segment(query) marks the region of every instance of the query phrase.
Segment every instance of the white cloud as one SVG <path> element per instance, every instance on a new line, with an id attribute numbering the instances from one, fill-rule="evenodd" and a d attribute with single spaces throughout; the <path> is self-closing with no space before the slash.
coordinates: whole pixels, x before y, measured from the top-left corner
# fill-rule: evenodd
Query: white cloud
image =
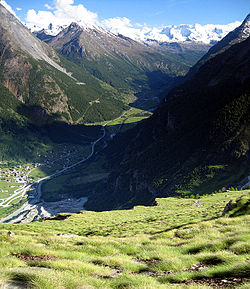
<path id="1" fill-rule="evenodd" d="M 130 38 L 141 41 L 152 40 L 156 40 L 161 42 L 168 41 L 200 41 L 205 43 L 209 43 L 212 41 L 218 41 L 224 37 L 229 32 L 239 25 L 241 22 L 237 22 L 226 25 L 217 25 L 211 24 L 203 25 L 197 24 L 191 25 L 185 24 L 162 27 L 155 27 L 151 28 L 144 24 L 137 23 L 133 24 L 129 18 L 125 17 L 118 17 L 106 19 L 101 22 L 99 22 L 97 14 L 86 9 L 83 4 L 75 5 L 75 0 L 54 0 L 54 4 L 52 8 L 49 4 L 45 4 L 46 11 L 41 10 L 37 12 L 33 9 L 28 10 L 26 19 L 27 25 L 32 31 L 43 29 L 47 29 L 51 22 L 53 25 L 49 32 L 54 35 L 60 32 L 61 28 L 69 25 L 73 22 L 77 22 L 79 25 L 87 27 L 100 26 L 109 31 L 115 34 L 121 34 Z"/>
<path id="2" fill-rule="evenodd" d="M 37 29 L 48 28 L 49 24 L 52 23 L 54 27 L 70 25 L 72 22 L 76 22 L 84 26 L 92 27 L 98 23 L 98 15 L 86 9 L 82 4 L 74 5 L 74 0 L 54 0 L 55 8 L 51 11 L 41 11 L 41 10 L 37 12 L 33 9 L 28 10 L 26 19 L 27 23 L 27 26 L 34 30 Z M 53 8 L 48 5 L 46 5 L 46 8 Z"/>
<path id="3" fill-rule="evenodd" d="M 46 7 L 44 8 L 47 8 L 49 10 L 53 10 L 53 7 L 52 7 L 48 4 L 43 5 Z"/>
<path id="4" fill-rule="evenodd" d="M 34 9 L 30 9 L 27 13 L 27 17 L 26 19 L 28 22 L 28 27 L 29 25 L 33 25 L 44 28 L 47 28 L 49 24 L 55 22 L 55 17 L 53 13 L 48 11 L 40 11 L 36 12 Z M 45 27 L 43 27 L 44 25 Z"/>
<path id="5" fill-rule="evenodd" d="M 74 4 L 74 0 L 56 0 L 54 1 L 57 8 L 58 7 L 64 8 L 65 6 L 69 6 Z"/>
<path id="6" fill-rule="evenodd" d="M 140 25 L 140 28 L 135 28 L 139 26 L 138 23 L 134 26 L 131 22 L 131 20 L 125 17 L 117 17 L 115 18 L 110 18 L 103 21 L 102 22 L 102 26 L 109 31 L 115 34 L 121 34 L 125 36 L 129 37 L 133 39 L 142 39 L 144 34 L 148 32 L 150 29 L 145 25 Z"/>
<path id="7" fill-rule="evenodd" d="M 21 11 L 23 9 L 21 8 L 16 8 L 17 11 Z"/>
<path id="8" fill-rule="evenodd" d="M 15 16 L 16 16 L 16 14 L 9 4 L 5 3 L 7 2 L 3 0 L 1 0 L 0 3 L 11 13 Z"/>

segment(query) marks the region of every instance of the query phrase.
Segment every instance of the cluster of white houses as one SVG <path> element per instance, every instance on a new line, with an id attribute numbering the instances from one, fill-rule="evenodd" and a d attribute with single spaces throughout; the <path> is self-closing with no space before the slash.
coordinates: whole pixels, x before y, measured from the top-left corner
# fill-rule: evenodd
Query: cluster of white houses
<path id="1" fill-rule="evenodd" d="M 41 164 L 37 163 L 35 163 L 31 166 L 27 166 L 29 165 L 23 167 L 20 165 L 15 168 L 15 167 L 10 168 L 6 170 L 4 170 L 0 169 L 0 177 L 2 181 L 13 182 L 13 180 L 17 183 L 27 183 L 32 180 L 32 179 L 28 177 L 27 172 L 34 168 L 38 167 Z"/>

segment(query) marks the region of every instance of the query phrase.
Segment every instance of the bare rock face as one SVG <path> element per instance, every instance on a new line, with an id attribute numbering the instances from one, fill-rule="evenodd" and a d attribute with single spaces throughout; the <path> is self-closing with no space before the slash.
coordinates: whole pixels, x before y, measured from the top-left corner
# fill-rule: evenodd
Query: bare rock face
<path id="1" fill-rule="evenodd" d="M 27 55 L 37 60 L 43 60 L 57 69 L 61 71 L 66 72 L 64 68 L 61 67 L 58 63 L 59 59 L 55 52 L 48 46 L 35 37 L 17 18 L 10 13 L 0 4 L 0 27 L 2 36 L 2 40 L 3 39 L 7 40 L 7 43 L 0 43 L 5 49 L 10 49 L 13 53 L 22 51 Z"/>
<path id="2" fill-rule="evenodd" d="M 5 87 L 11 92 L 22 102 L 24 102 L 24 96 L 25 92 L 28 93 L 28 91 L 24 88 L 26 87 L 29 80 L 30 74 L 31 68 L 32 70 L 32 66 L 23 56 L 19 55 L 14 56 L 14 57 L 6 59 L 5 63 L 4 64 L 4 80 L 3 82 Z"/>

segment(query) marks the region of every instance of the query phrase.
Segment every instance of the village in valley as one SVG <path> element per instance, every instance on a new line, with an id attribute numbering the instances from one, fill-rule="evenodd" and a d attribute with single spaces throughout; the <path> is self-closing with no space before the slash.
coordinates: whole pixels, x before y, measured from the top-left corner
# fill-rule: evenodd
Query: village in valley
<path id="1" fill-rule="evenodd" d="M 83 146 L 81 145 L 63 144 L 59 144 L 54 147 L 49 149 L 44 152 L 38 152 L 32 163 L 23 163 L 0 161 L 0 207 L 7 207 L 18 203 L 22 200 L 27 198 L 28 194 L 32 200 L 32 192 L 35 193 L 36 185 L 37 180 L 57 172 L 70 166 L 78 161 L 83 160 L 87 157 L 90 151 L 90 145 Z M 23 194 L 21 189 L 29 185 L 33 188 L 27 193 Z"/>

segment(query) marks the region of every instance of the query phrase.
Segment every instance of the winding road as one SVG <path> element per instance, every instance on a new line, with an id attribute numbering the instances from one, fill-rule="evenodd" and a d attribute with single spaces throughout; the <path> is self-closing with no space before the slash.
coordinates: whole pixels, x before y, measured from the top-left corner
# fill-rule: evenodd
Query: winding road
<path id="1" fill-rule="evenodd" d="M 88 160 L 93 156 L 95 152 L 95 148 L 96 144 L 102 140 L 106 136 L 106 132 L 105 127 L 109 122 L 108 122 L 102 126 L 101 131 L 102 129 L 102 134 L 99 138 L 92 142 L 91 151 L 87 158 L 83 158 L 83 159 L 69 166 L 50 175 L 43 178 L 39 179 L 32 183 L 24 186 L 16 190 L 13 195 L 6 199 L 1 203 L 3 207 L 7 207 L 14 200 L 18 198 L 23 198 L 32 187 L 36 186 L 36 192 L 34 197 L 8 216 L 0 219 L 0 221 L 5 223 L 10 222 L 10 223 L 25 222 L 25 221 L 29 222 L 34 220 L 38 218 L 38 213 L 41 212 L 43 217 L 49 217 L 52 215 L 44 209 L 45 202 L 41 202 L 42 189 L 41 191 L 42 184 L 49 180 L 59 176 L 69 170 L 74 168 L 79 165 L 82 164 Z M 81 198 L 85 200 L 81 203 L 85 203 L 87 200 L 87 198 Z M 32 211 L 38 212 L 31 216 Z M 80 208 L 83 209 L 83 207 Z M 29 215 L 29 220 L 28 218 Z"/>
<path id="2" fill-rule="evenodd" d="M 5 199 L 0 202 L 0 207 L 9 207 L 13 201 L 19 198 L 22 199 L 27 196 L 27 192 L 35 187 L 36 187 L 34 195 L 27 200 L 20 208 L 6 217 L 0 219 L 0 222 L 10 223 L 27 222 L 31 222 L 40 218 L 47 218 L 56 215 L 64 210 L 66 207 L 68 211 L 77 212 L 83 209 L 84 205 L 87 201 L 86 197 L 76 200 L 63 200 L 59 202 L 55 203 L 48 203 L 41 201 L 42 191 L 42 185 L 49 180 L 59 176 L 81 164 L 87 161 L 96 153 L 95 148 L 97 143 L 104 139 L 106 135 L 106 131 L 105 127 L 110 123 L 115 121 L 121 118 L 133 108 L 131 108 L 127 111 L 123 112 L 120 116 L 115 119 L 107 121 L 106 123 L 102 125 L 102 135 L 92 143 L 91 148 L 91 152 L 88 156 L 73 164 L 45 177 L 39 179 L 32 183 L 24 185 L 20 188 L 14 191 L 14 194 L 6 199 Z M 112 135 L 115 136 L 119 132 L 124 123 L 126 118 L 121 120 L 118 130 Z M 30 171 L 25 175 L 27 176 L 32 171 Z M 143 100 L 142 104 L 148 100 Z M 105 141 L 105 147 L 108 145 Z"/>

